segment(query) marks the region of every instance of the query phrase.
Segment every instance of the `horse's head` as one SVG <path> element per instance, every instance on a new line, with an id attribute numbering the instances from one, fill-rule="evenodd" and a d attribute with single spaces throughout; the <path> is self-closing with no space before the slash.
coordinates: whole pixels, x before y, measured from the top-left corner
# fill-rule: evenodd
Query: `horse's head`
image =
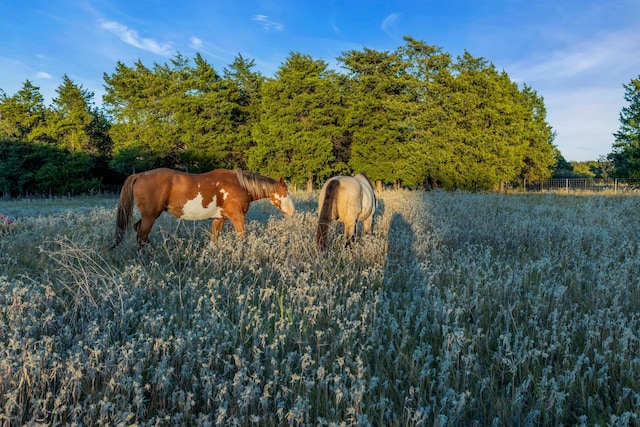
<path id="1" fill-rule="evenodd" d="M 292 216 L 295 211 L 294 205 L 288 192 L 288 188 L 284 181 L 284 180 L 281 176 L 274 192 L 271 194 L 270 199 L 271 203 L 277 208 L 286 216 Z"/>

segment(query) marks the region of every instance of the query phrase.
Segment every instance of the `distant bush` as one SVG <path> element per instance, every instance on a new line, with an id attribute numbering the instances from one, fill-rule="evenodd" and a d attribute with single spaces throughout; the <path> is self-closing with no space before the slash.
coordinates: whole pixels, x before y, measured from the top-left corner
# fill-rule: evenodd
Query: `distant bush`
<path id="1" fill-rule="evenodd" d="M 95 177 L 93 170 L 95 166 L 95 160 L 90 155 L 80 152 L 72 152 L 45 144 L 0 140 L 0 189 L 4 197 L 32 195 L 78 195 L 96 191 L 100 188 L 100 179 Z"/>

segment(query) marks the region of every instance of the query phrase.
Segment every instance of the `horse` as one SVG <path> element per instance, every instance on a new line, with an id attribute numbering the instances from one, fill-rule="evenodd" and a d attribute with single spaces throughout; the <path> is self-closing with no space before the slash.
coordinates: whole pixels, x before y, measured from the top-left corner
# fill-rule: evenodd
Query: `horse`
<path id="1" fill-rule="evenodd" d="M 140 248 L 149 243 L 148 236 L 156 219 L 165 211 L 177 218 L 187 220 L 212 220 L 210 244 L 215 242 L 226 220 L 230 220 L 237 234 L 244 237 L 245 233 L 245 217 L 251 202 L 266 198 L 286 216 L 293 216 L 295 209 L 286 185 L 282 177 L 278 180 L 247 171 L 219 169 L 201 174 L 193 174 L 165 168 L 160 168 L 130 175 L 124 182 L 118 201 L 115 235 L 115 242 L 110 249 L 119 245 L 123 239 L 130 222 L 134 200 L 142 217 L 132 226 L 137 234 L 137 241 Z"/>
<path id="2" fill-rule="evenodd" d="M 360 173 L 355 176 L 336 176 L 331 178 L 324 184 L 319 196 L 318 205 L 319 215 L 315 238 L 317 246 L 322 250 L 327 250 L 327 237 L 330 221 L 337 220 L 344 223 L 344 236 L 346 240 L 345 246 L 349 246 L 351 242 L 355 241 L 357 222 L 363 222 L 363 233 L 371 234 L 376 204 L 375 194 L 371 183 L 364 173 Z"/>

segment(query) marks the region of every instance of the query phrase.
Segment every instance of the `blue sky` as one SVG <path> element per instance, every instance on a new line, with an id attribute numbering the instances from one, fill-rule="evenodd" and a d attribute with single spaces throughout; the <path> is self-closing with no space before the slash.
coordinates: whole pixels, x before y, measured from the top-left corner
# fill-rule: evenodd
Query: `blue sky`
<path id="1" fill-rule="evenodd" d="M 426 0 L 400 1 L 358 0 L 345 1 L 209 0 L 154 1 L 150 0 L 30 0 L 18 1 L 2 0 L 0 4 L 0 87 L 9 96 L 16 93 L 27 79 L 38 87 L 49 105 L 65 73 L 77 84 L 95 93 L 95 104 L 101 104 L 104 73 L 113 74 L 117 61 L 130 65 L 140 59 L 147 67 L 168 62 L 178 52 L 190 58 L 198 51 L 219 73 L 239 54 L 256 62 L 256 70 L 270 78 L 291 52 L 304 53 L 337 67 L 336 59 L 343 51 L 369 49 L 391 51 L 404 44 L 402 37 L 406 35 L 441 48 L 455 57 L 467 50 L 474 56 L 487 59 L 517 82 L 528 84 L 544 98 L 548 113 L 547 119 L 557 133 L 555 143 L 567 160 L 594 160 L 611 152 L 614 132 L 618 131 L 620 109 L 625 106 L 623 85 L 640 76 L 640 0 L 470 0 L 466 1 Z"/>

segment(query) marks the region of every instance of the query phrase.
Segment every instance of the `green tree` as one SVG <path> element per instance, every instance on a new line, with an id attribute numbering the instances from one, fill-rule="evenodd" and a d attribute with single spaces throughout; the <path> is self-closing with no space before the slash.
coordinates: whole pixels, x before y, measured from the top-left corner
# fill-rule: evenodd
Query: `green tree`
<path id="1" fill-rule="evenodd" d="M 224 79 L 198 53 L 192 61 L 178 53 L 168 64 L 155 64 L 152 69 L 145 67 L 139 60 L 132 69 L 119 62 L 114 75 L 104 75 L 106 92 L 104 98 L 108 112 L 114 120 L 111 133 L 114 141 L 114 157 L 110 164 L 114 168 L 124 173 L 152 167 L 167 166 L 197 172 L 219 167 L 236 167 L 234 156 L 231 152 L 234 134 L 237 129 L 235 119 L 240 117 L 239 96 L 235 86 Z"/>
<path id="2" fill-rule="evenodd" d="M 33 178 L 33 173 L 28 170 L 28 159 L 29 145 L 21 141 L 13 141 L 5 139 L 0 139 L 0 188 L 3 194 L 3 198 L 8 198 L 13 194 L 20 195 L 24 194 L 26 184 Z"/>
<path id="3" fill-rule="evenodd" d="M 555 165 L 553 172 L 553 178 L 567 178 L 574 177 L 574 165 L 566 160 L 559 150 L 556 149 L 554 153 L 555 159 L 556 160 Z"/>
<path id="4" fill-rule="evenodd" d="M 449 54 L 443 52 L 441 48 L 429 45 L 409 37 L 405 37 L 406 44 L 397 50 L 408 64 L 408 71 L 413 78 L 414 90 L 417 96 L 417 107 L 413 115 L 414 125 L 412 129 L 411 149 L 413 153 L 408 157 L 410 161 L 407 168 L 410 172 L 411 179 L 404 179 L 406 184 L 427 184 L 435 188 L 443 183 L 448 187 L 453 186 L 450 178 L 456 175 L 454 166 L 456 160 L 451 149 L 450 133 L 454 127 L 453 123 L 447 119 L 449 114 L 448 102 L 452 85 L 451 58 Z"/>
<path id="5" fill-rule="evenodd" d="M 90 147 L 90 139 L 87 131 L 92 121 L 90 106 L 93 97 L 93 93 L 77 85 L 66 75 L 64 75 L 62 84 L 56 89 L 57 97 L 53 99 L 52 115 L 47 125 L 48 133 L 56 142 L 59 147 L 68 149 L 72 151 L 88 151 Z"/>
<path id="6" fill-rule="evenodd" d="M 53 103 L 47 123 L 46 132 L 58 147 L 67 149 L 73 152 L 83 152 L 99 158 L 105 158 L 109 156 L 112 148 L 112 144 L 109 134 L 109 123 L 104 113 L 95 107 L 93 100 L 94 93 L 74 83 L 68 76 L 64 75 L 62 84 L 56 89 L 57 97 L 53 99 Z"/>
<path id="7" fill-rule="evenodd" d="M 601 165 L 597 160 L 590 160 L 592 161 L 575 162 L 571 162 L 576 178 L 596 178 Z"/>
<path id="8" fill-rule="evenodd" d="M 93 159 L 88 154 L 81 152 L 71 152 L 65 149 L 61 149 L 53 145 L 35 142 L 0 140 L 0 190 L 5 198 L 14 195 L 41 194 L 64 195 L 85 193 L 89 191 L 98 190 L 101 183 L 100 178 L 92 174 Z"/>
<path id="9" fill-rule="evenodd" d="M 106 109 L 113 122 L 110 133 L 114 144 L 113 158 L 111 165 L 120 172 L 126 174 L 158 166 L 174 166 L 177 162 L 177 152 L 181 147 L 176 141 L 175 117 L 166 108 L 167 102 L 171 102 L 171 91 L 175 90 L 176 82 L 168 66 L 162 67 L 156 64 L 154 70 L 148 68 L 139 60 L 133 67 L 128 67 L 121 62 L 117 63 L 116 72 L 110 76 L 104 75 L 106 93 L 103 97 Z M 127 163 L 125 159 L 131 159 L 134 163 Z"/>
<path id="10" fill-rule="evenodd" d="M 348 71 L 346 126 L 352 136 L 350 166 L 353 171 L 366 173 L 373 181 L 396 184 L 401 181 L 415 181 L 411 165 L 424 160 L 417 157 L 412 133 L 414 125 L 412 118 L 417 97 L 412 77 L 407 71 L 407 64 L 398 53 L 382 52 L 366 48 L 362 51 L 349 51 L 342 54 L 338 59 Z"/>
<path id="11" fill-rule="evenodd" d="M 232 118 L 231 117 L 234 129 L 229 136 L 230 150 L 228 163 L 239 169 L 248 169 L 248 151 L 255 143 L 252 133 L 253 128 L 260 118 L 260 114 L 262 95 L 262 85 L 266 79 L 261 73 L 254 71 L 255 61 L 246 59 L 239 54 L 228 67 L 223 69 L 223 76 L 228 83 L 231 91 L 235 92 L 234 100 L 237 105 Z"/>
<path id="12" fill-rule="evenodd" d="M 625 89 L 625 94 L 624 98 L 628 105 L 622 108 L 619 116 L 620 126 L 619 130 L 614 135 L 615 139 L 612 152 L 608 155 L 608 159 L 612 162 L 615 172 L 615 177 L 636 179 L 640 178 L 640 74 L 637 79 L 632 79 L 629 84 L 623 85 Z"/>
<path id="13" fill-rule="evenodd" d="M 449 99 L 447 119 L 454 127 L 450 129 L 449 135 L 456 175 L 449 177 L 454 187 L 471 190 L 479 190 L 495 188 L 502 182 L 513 180 L 521 171 L 525 148 L 522 137 L 525 110 L 518 102 L 519 93 L 517 87 L 504 72 L 499 73 L 494 66 L 483 58 L 475 58 L 466 51 L 453 66 L 455 74 Z"/>
<path id="14" fill-rule="evenodd" d="M 543 98 L 539 96 L 533 89 L 525 85 L 521 92 L 521 97 L 525 110 L 524 122 L 521 135 L 525 143 L 525 147 L 523 165 L 518 178 L 530 181 L 549 178 L 551 177 L 556 166 L 559 152 L 553 144 L 555 137 L 555 133 L 546 120 L 546 108 Z"/>
<path id="15" fill-rule="evenodd" d="M 15 95 L 8 97 L 3 91 L 0 97 L 0 138 L 23 141 L 26 140 L 36 140 L 35 134 L 42 139 L 46 139 L 46 137 L 37 131 L 44 126 L 46 121 L 47 109 L 44 104 L 44 99 L 39 90 L 39 87 L 35 86 L 27 79 L 20 90 Z"/>
<path id="16" fill-rule="evenodd" d="M 252 131 L 257 144 L 250 149 L 248 163 L 250 168 L 269 175 L 282 175 L 296 183 L 305 183 L 307 188 L 311 188 L 314 182 L 320 183 L 337 169 L 336 160 L 333 150 L 333 140 L 342 134 L 338 121 L 341 114 L 341 99 L 333 73 L 327 70 L 327 64 L 321 60 L 314 60 L 310 56 L 292 52 L 276 74 L 276 78 L 268 80 L 262 85 L 262 100 L 260 118 Z"/>
<path id="17" fill-rule="evenodd" d="M 181 166 L 186 169 L 198 172 L 207 171 L 217 167 L 234 167 L 231 153 L 231 143 L 234 132 L 233 117 L 238 116 L 234 90 L 229 88 L 230 84 L 217 73 L 198 53 L 194 59 L 195 67 L 185 64 L 179 68 L 180 75 L 178 88 L 173 92 L 171 102 L 167 102 L 167 110 L 173 112 L 178 133 L 175 137 L 183 147 L 180 151 Z"/>
<path id="18" fill-rule="evenodd" d="M 41 194 L 70 195 L 76 195 L 86 193 L 98 189 L 100 185 L 100 179 L 92 175 L 90 171 L 93 165 L 93 159 L 88 154 L 81 152 L 72 152 L 66 149 L 58 149 L 48 146 L 44 147 L 40 146 L 38 150 L 33 155 L 41 164 L 33 174 L 35 182 L 34 187 L 35 191 Z"/>
<path id="19" fill-rule="evenodd" d="M 414 83 L 418 96 L 418 106 L 412 128 L 414 139 L 412 160 L 416 160 L 415 174 L 433 186 L 479 190 L 493 188 L 524 175 L 528 178 L 550 175 L 550 168 L 554 163 L 551 129 L 546 122 L 546 112 L 542 99 L 526 86 L 521 91 L 505 72 L 498 72 L 493 65 L 483 58 L 476 58 L 467 52 L 452 63 L 449 55 L 437 48 L 406 37 L 406 45 L 398 50 L 409 64 L 408 70 L 415 79 Z"/>
<path id="20" fill-rule="evenodd" d="M 613 175 L 614 171 L 614 167 L 611 161 L 605 156 L 603 155 L 598 158 L 596 167 L 595 165 L 592 169 L 595 175 L 595 178 L 598 179 L 608 180 Z"/>

